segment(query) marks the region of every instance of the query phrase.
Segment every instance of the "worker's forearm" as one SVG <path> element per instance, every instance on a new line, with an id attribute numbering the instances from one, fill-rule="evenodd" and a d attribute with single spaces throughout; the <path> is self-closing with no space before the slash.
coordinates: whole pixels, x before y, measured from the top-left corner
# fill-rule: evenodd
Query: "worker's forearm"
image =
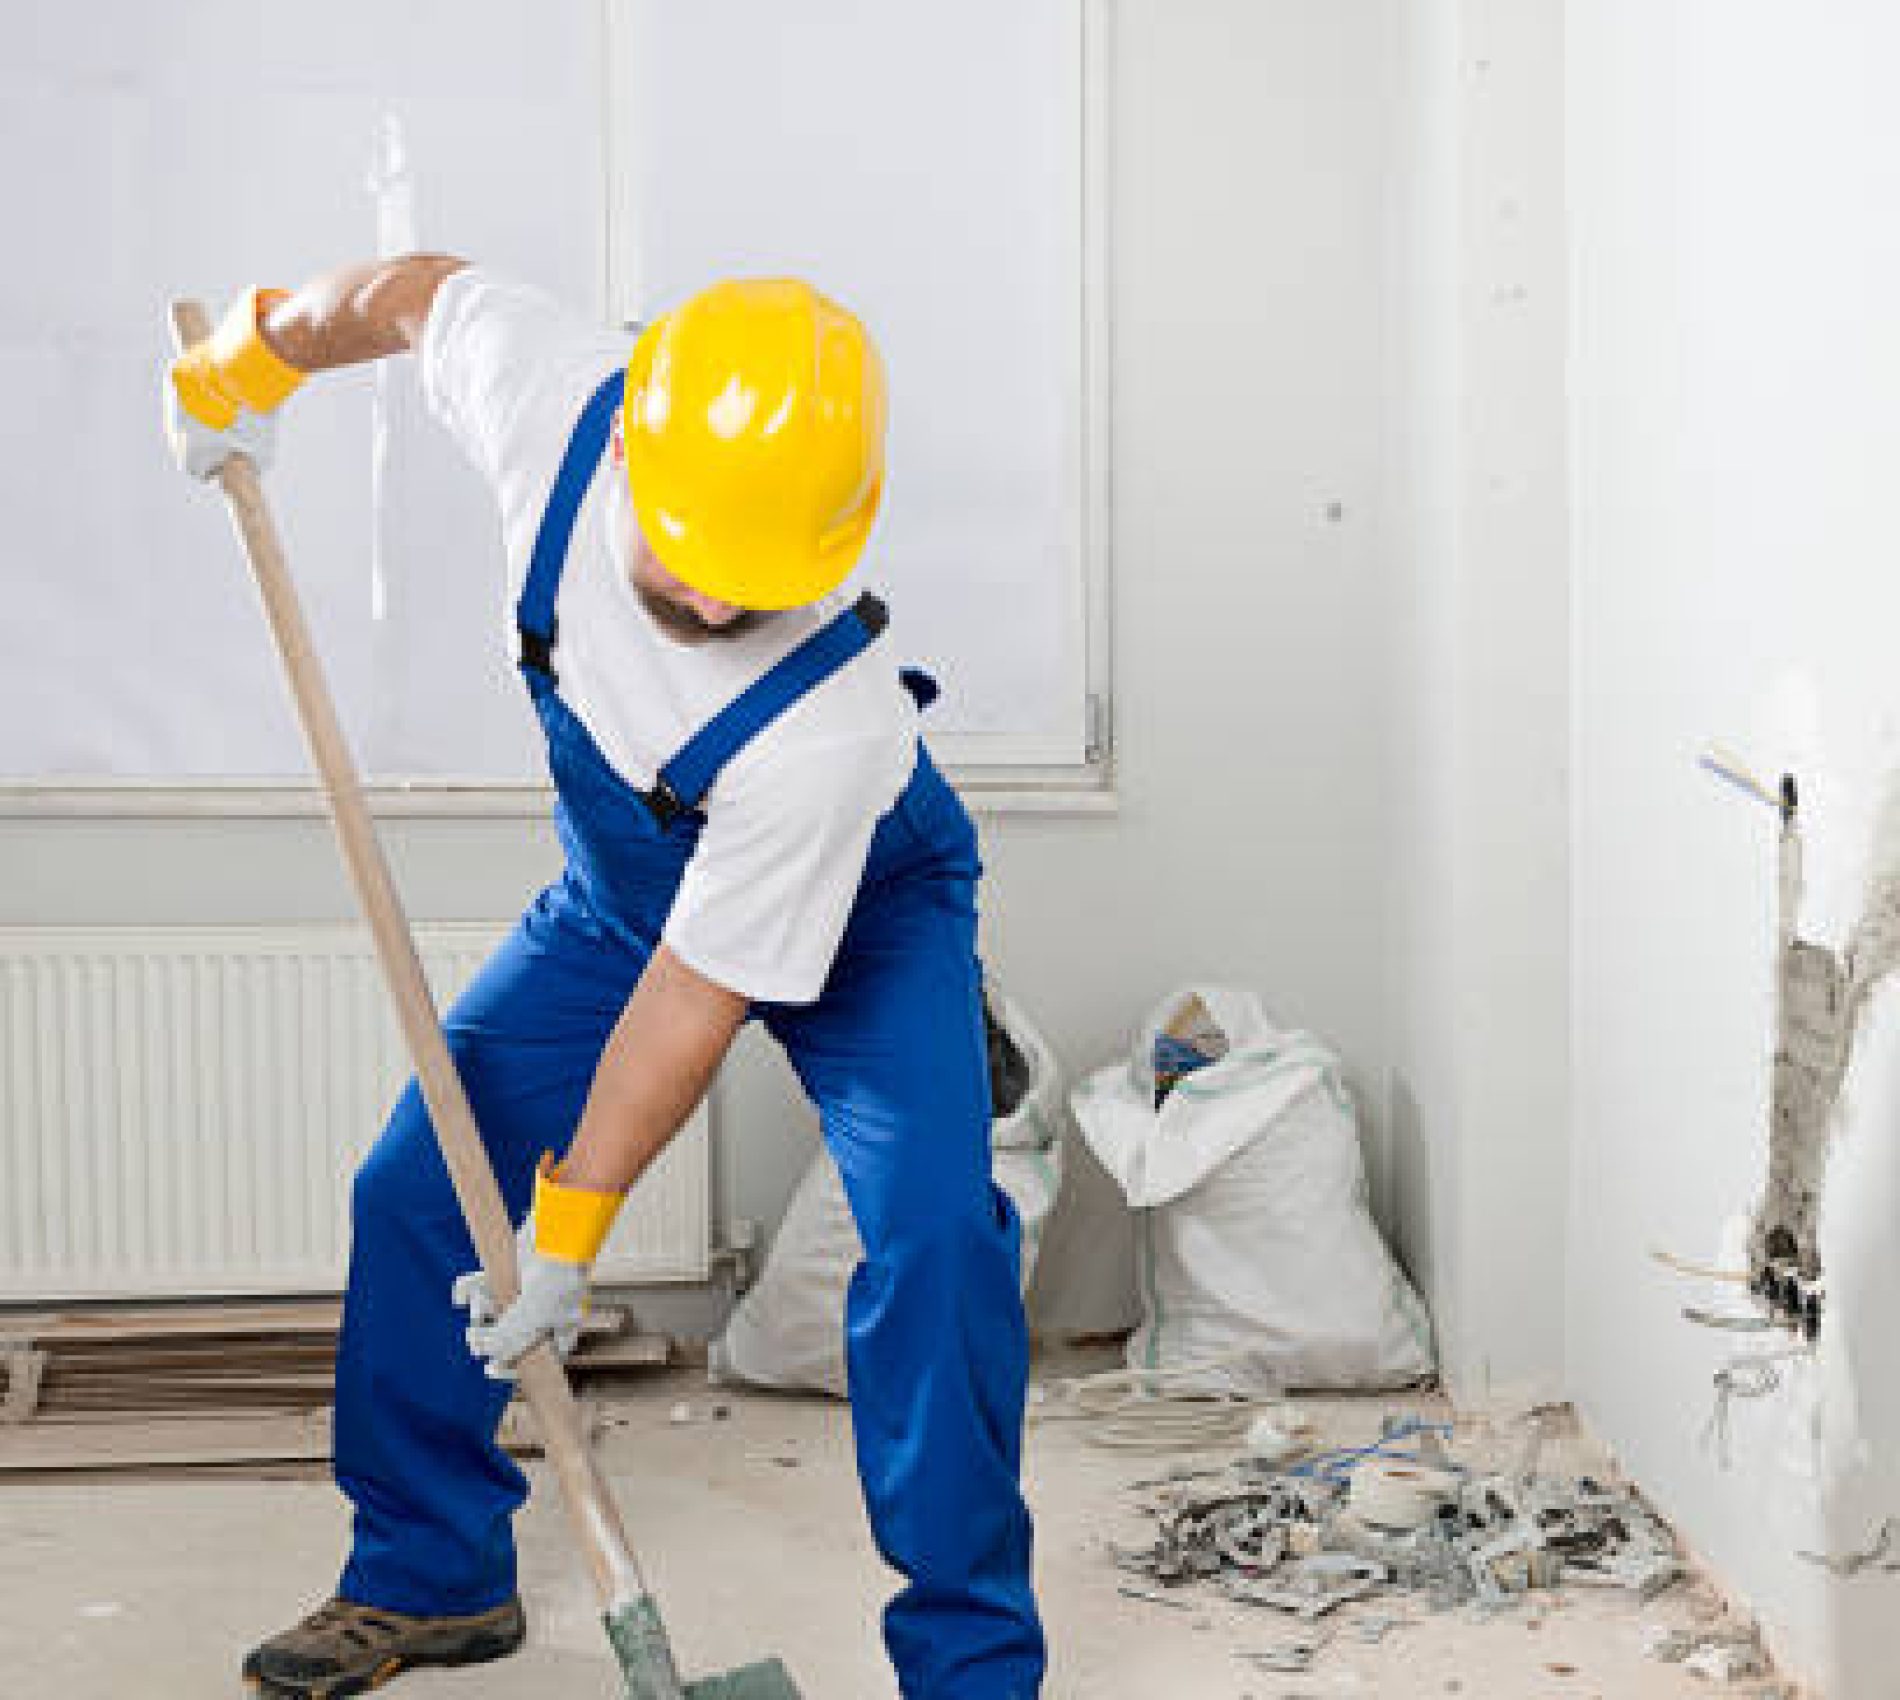
<path id="1" fill-rule="evenodd" d="M 618 1022 L 599 1062 L 582 1118 L 559 1174 L 564 1185 L 618 1192 L 632 1185 L 670 1141 L 703 1097 L 747 1012 L 747 1000 L 703 978 L 663 945 L 655 953 Z"/>
<path id="2" fill-rule="evenodd" d="M 386 357 L 412 349 L 420 339 L 437 287 L 467 262 L 447 255 L 417 254 L 346 267 L 324 274 L 271 305 L 259 326 L 265 343 L 285 362 L 303 372 L 320 371 Z"/>

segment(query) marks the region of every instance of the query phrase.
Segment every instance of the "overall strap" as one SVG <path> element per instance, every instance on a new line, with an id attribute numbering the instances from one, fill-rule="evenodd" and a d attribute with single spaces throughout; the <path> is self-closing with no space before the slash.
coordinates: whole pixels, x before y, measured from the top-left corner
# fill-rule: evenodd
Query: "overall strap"
<path id="1" fill-rule="evenodd" d="M 556 638 L 556 604 L 559 586 L 574 523 L 609 437 L 612 417 L 624 391 L 624 373 L 617 369 L 601 382 L 586 404 L 572 432 L 553 483 L 515 614 L 520 641 L 519 664 L 524 673 L 542 675 L 550 684 L 555 679 L 552 656 Z"/>
<path id="2" fill-rule="evenodd" d="M 885 605 L 874 595 L 868 592 L 785 655 L 712 718 L 665 764 L 647 801 L 660 825 L 699 807 L 724 767 L 745 745 L 822 682 L 858 656 L 882 633 L 889 619 Z"/>

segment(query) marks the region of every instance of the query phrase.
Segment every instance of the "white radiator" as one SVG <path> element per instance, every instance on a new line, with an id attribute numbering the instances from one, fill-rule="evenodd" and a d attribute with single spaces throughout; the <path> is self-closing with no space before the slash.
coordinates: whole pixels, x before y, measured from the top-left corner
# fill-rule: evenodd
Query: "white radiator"
<path id="1" fill-rule="evenodd" d="M 339 1291 L 347 1259 L 349 1179 L 410 1071 L 366 931 L 340 926 L 198 928 L 0 928 L 0 1300 Z M 710 1253 L 708 1136 L 704 1109 L 636 1188 L 597 1269 L 603 1281 L 696 1281 L 707 1277 Z M 439 924 L 418 929 L 418 944 L 438 999 L 445 1004 L 471 976 L 501 932 L 487 925 Z"/>

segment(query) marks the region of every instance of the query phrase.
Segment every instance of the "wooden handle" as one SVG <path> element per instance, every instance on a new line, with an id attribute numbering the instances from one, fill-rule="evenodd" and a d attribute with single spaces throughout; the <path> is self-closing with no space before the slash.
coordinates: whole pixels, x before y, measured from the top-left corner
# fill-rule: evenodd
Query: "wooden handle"
<path id="1" fill-rule="evenodd" d="M 412 935 L 361 788 L 256 470 L 248 456 L 233 454 L 216 474 L 256 580 L 305 735 L 328 798 L 330 814 L 390 992 L 454 1191 L 497 1302 L 506 1305 L 519 1291 L 513 1230 L 440 1023 Z M 605 1607 L 612 1609 L 647 1595 L 606 1481 L 585 1441 L 578 1407 L 557 1354 L 545 1343 L 524 1357 L 518 1368 L 519 1386 L 530 1405 Z M 210 321 L 197 301 L 178 301 L 170 308 L 174 341 L 180 352 L 211 334 Z"/>

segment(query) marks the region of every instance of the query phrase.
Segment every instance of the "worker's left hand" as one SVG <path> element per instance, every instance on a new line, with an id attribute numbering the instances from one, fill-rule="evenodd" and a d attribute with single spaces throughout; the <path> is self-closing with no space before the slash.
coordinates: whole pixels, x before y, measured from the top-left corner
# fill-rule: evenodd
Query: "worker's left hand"
<path id="1" fill-rule="evenodd" d="M 244 453 L 261 473 L 268 466 L 274 447 L 274 413 L 305 382 L 306 373 L 289 363 L 266 336 L 265 316 L 284 296 L 281 290 L 251 288 L 233 302 L 212 332 L 170 361 L 164 386 L 167 430 L 177 464 L 194 477 L 211 478 L 232 454 Z"/>
<path id="2" fill-rule="evenodd" d="M 498 1314 L 485 1273 L 479 1269 L 457 1277 L 452 1289 L 453 1303 L 468 1310 L 471 1322 L 465 1334 L 470 1351 L 484 1362 L 485 1373 L 492 1379 L 512 1380 L 520 1359 L 542 1340 L 549 1340 L 561 1355 L 571 1352 L 577 1342 L 586 1305 L 589 1266 L 561 1261 L 544 1255 L 535 1248 L 532 1215 L 516 1236 L 520 1291 L 516 1299 Z"/>
<path id="3" fill-rule="evenodd" d="M 233 454 L 244 454 L 260 473 L 268 468 L 275 454 L 275 414 L 255 412 L 241 405 L 229 426 L 217 430 L 199 420 L 182 403 L 173 374 L 168 372 L 164 384 L 165 426 L 173 457 L 180 469 L 199 479 L 211 479 Z"/>

